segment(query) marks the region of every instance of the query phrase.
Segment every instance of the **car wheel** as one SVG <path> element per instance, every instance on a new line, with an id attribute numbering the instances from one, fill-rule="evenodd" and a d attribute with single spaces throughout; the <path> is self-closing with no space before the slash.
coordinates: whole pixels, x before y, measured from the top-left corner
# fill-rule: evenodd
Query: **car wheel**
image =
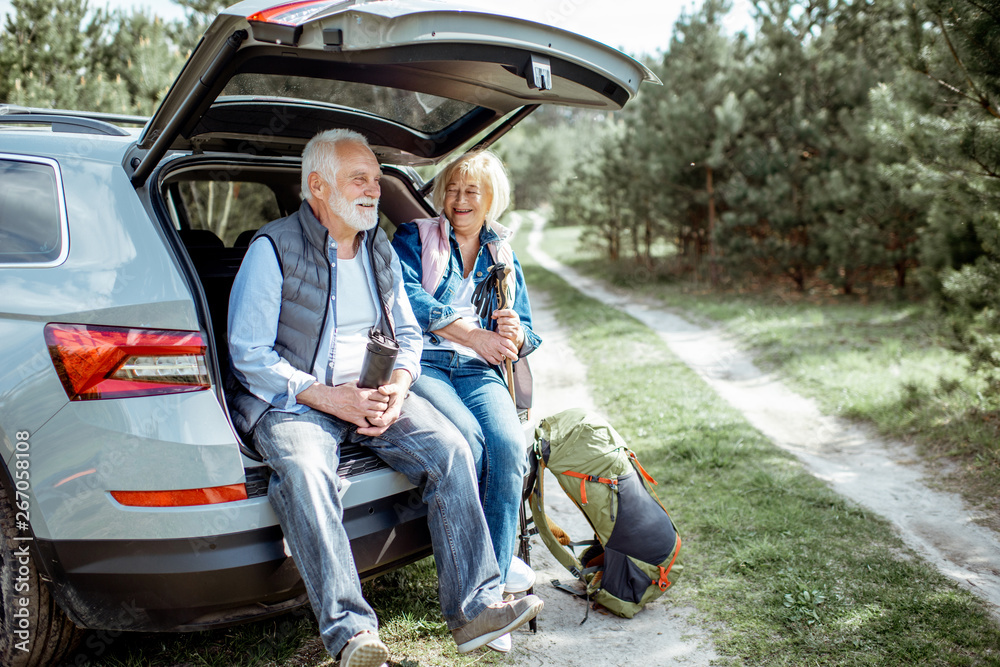
<path id="1" fill-rule="evenodd" d="M 42 581 L 28 548 L 29 541 L 15 539 L 25 534 L 17 532 L 15 511 L 6 490 L 0 487 L 0 531 L 2 535 L 2 549 L 0 555 L 0 664 L 13 667 L 35 667 L 55 664 L 80 642 L 83 632 L 69 619 L 51 596 L 47 585 Z"/>

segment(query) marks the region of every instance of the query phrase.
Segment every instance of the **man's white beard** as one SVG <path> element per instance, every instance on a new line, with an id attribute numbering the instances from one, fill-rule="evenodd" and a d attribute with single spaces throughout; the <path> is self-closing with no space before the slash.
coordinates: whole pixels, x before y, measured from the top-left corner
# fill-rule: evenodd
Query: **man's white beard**
<path id="1" fill-rule="evenodd" d="M 328 203 L 334 213 L 340 217 L 349 227 L 358 231 L 365 231 L 374 227 L 378 224 L 378 199 L 367 197 L 361 197 L 349 202 L 338 190 L 334 188 Z M 370 209 L 360 208 L 361 204 L 373 205 Z"/>

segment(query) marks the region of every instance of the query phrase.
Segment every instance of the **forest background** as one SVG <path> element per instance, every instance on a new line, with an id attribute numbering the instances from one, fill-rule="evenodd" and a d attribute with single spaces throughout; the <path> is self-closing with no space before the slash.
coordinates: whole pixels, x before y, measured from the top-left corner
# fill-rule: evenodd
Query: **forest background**
<path id="1" fill-rule="evenodd" d="M 752 0 L 749 28 L 734 34 L 726 28 L 731 2 L 706 0 L 680 16 L 660 54 L 645 60 L 664 85 L 644 85 L 637 99 L 622 112 L 604 113 L 544 107 L 527 118 L 496 148 L 510 168 L 518 209 L 546 209 L 551 224 L 582 227 L 584 240 L 621 282 L 650 286 L 670 284 L 698 293 L 767 293 L 816 302 L 919 304 L 944 325 L 944 343 L 966 361 L 980 388 L 977 415 L 1000 415 L 1000 267 L 1000 0 Z M 12 0 L 0 37 L 0 103 L 144 115 L 152 113 L 212 17 L 227 3 L 219 0 L 172 0 L 185 10 L 185 20 L 162 20 L 152 10 L 128 11 L 93 8 L 84 0 Z M 206 202 L 228 212 L 232 190 Z"/>

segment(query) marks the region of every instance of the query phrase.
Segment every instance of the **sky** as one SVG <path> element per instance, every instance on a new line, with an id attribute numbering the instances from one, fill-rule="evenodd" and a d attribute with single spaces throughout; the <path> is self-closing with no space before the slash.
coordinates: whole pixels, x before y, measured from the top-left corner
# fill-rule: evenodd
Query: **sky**
<path id="1" fill-rule="evenodd" d="M 699 0 L 509 0 L 504 6 L 537 16 L 546 23 L 582 34 L 635 55 L 654 55 L 669 45 L 671 27 L 683 9 L 701 6 Z M 184 17 L 181 6 L 167 0 L 90 0 L 90 7 L 133 8 L 144 7 L 167 19 Z M 749 25 L 748 10 L 751 0 L 733 0 L 733 8 L 727 28 L 734 33 Z M 0 13 L 6 13 L 10 8 L 10 0 L 0 0 Z M 498 0 L 477 0 L 486 5 L 496 7 Z M 476 0 L 465 0 L 465 4 L 475 4 Z"/>

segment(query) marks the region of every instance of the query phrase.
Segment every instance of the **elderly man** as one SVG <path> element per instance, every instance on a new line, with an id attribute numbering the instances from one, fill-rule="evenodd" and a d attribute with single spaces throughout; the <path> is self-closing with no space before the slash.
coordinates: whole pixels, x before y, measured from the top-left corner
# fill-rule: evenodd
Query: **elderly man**
<path id="1" fill-rule="evenodd" d="M 363 597 L 342 520 L 341 481 L 337 474 L 339 445 L 346 441 L 362 442 L 413 483 L 422 486 L 437 567 L 442 611 L 461 653 L 474 650 L 533 618 L 543 605 L 536 596 L 501 602 L 499 572 L 478 498 L 472 455 L 461 434 L 426 401 L 407 391 L 420 372 L 421 332 L 407 301 L 398 258 L 377 226 L 381 168 L 363 136 L 348 130 L 331 130 L 315 136 L 304 149 L 302 167 L 303 203 L 297 213 L 264 226 L 251 243 L 232 290 L 229 315 L 230 349 L 234 379 L 230 401 L 238 430 L 250 435 L 272 471 L 268 494 L 305 583 L 327 650 L 347 667 L 376 667 L 388 659 L 388 649 L 378 638 L 376 616 Z M 357 387 L 370 328 L 393 331 L 400 349 L 390 381 L 374 390 Z"/>

